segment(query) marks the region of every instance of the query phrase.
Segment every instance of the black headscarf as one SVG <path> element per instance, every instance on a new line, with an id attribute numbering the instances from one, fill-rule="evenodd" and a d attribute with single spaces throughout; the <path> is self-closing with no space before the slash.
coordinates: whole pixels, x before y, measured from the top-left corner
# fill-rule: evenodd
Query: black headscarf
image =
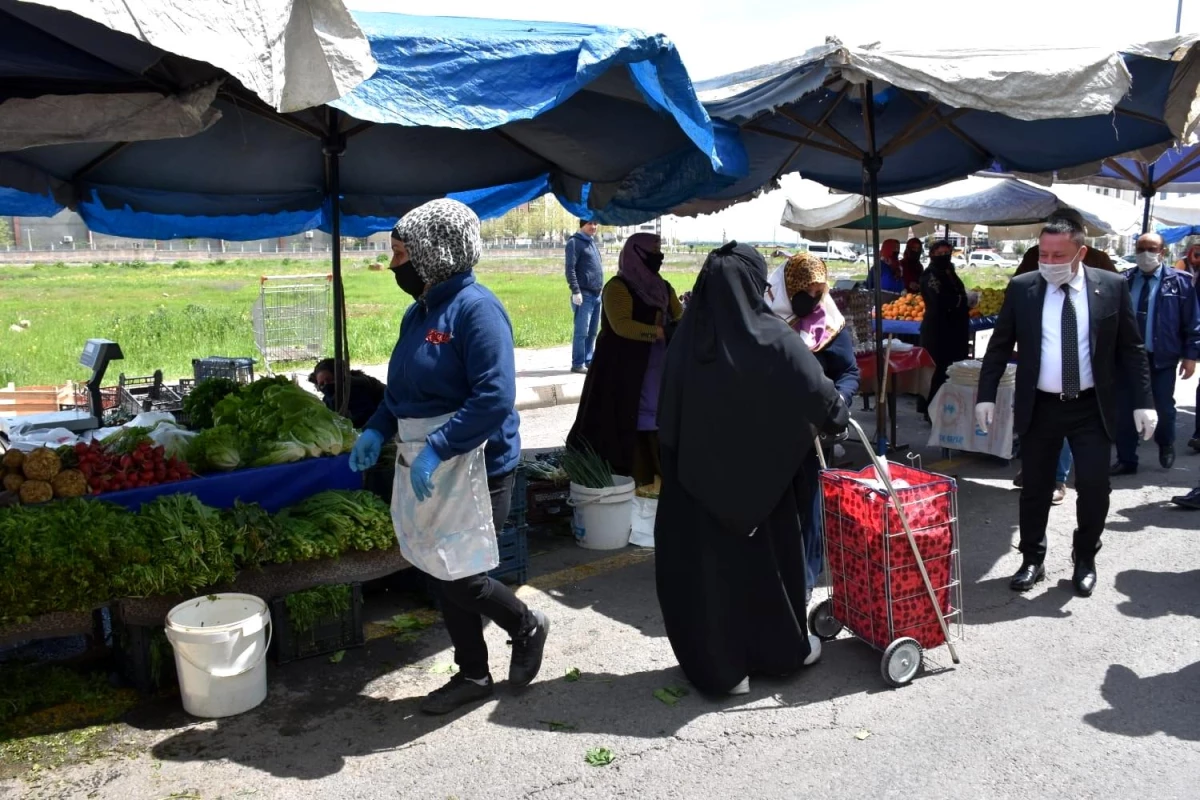
<path id="1" fill-rule="evenodd" d="M 658 414 L 660 442 L 677 455 L 679 480 L 688 493 L 733 534 L 747 535 L 765 521 L 792 482 L 813 443 L 814 429 L 829 426 L 845 428 L 850 412 L 802 338 L 766 306 L 767 269 L 761 255 L 751 247 L 732 242 L 710 254 L 696 282 L 688 309 L 668 350 Z"/>

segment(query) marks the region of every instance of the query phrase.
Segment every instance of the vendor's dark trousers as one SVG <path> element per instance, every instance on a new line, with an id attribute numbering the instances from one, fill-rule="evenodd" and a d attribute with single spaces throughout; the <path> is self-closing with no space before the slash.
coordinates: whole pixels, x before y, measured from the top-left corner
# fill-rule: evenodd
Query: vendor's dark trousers
<path id="1" fill-rule="evenodd" d="M 929 394 L 926 401 L 926 413 L 930 415 L 934 400 L 939 390 L 948 381 L 948 368 L 955 362 L 952 360 L 935 360 L 935 365 L 930 387 Z"/>
<path id="2" fill-rule="evenodd" d="M 1088 390 L 1077 400 L 1061 400 L 1055 395 L 1037 392 L 1030 429 L 1021 436 L 1022 485 L 1019 510 L 1020 532 L 1020 550 L 1027 562 L 1043 564 L 1047 548 L 1046 530 L 1064 435 L 1076 460 L 1077 530 L 1073 544 L 1079 554 L 1094 554 L 1099 548 L 1110 499 L 1109 458 L 1111 443 L 1105 431 L 1094 391 Z"/>
<path id="3" fill-rule="evenodd" d="M 483 633 L 484 616 L 512 635 L 517 637 L 535 624 L 528 608 L 508 586 L 486 575 L 477 575 L 453 581 L 444 581 L 430 577 L 431 590 L 440 600 L 442 613 L 455 653 L 455 660 L 463 677 L 479 679 L 489 675 L 488 651 Z M 497 531 L 501 531 L 509 514 L 515 473 L 488 479 L 494 523 Z"/>
<path id="4" fill-rule="evenodd" d="M 1161 446 L 1174 444 L 1176 432 L 1176 406 L 1174 397 L 1176 385 L 1176 364 L 1166 368 L 1155 368 L 1151 359 L 1150 374 L 1152 394 L 1158 421 L 1154 436 L 1155 442 Z M 1138 462 L 1137 446 L 1139 438 L 1133 418 L 1133 406 L 1132 381 L 1125 381 L 1118 392 L 1116 441 L 1118 462 L 1136 466 Z"/>

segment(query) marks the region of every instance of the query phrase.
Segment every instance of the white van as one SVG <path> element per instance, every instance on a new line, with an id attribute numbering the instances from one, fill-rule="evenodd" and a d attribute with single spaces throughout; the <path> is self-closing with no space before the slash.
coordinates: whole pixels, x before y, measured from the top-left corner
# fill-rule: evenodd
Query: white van
<path id="1" fill-rule="evenodd" d="M 849 246 L 839 242 L 809 242 L 802 245 L 806 251 L 823 260 L 838 260 L 852 262 L 856 260 L 857 256 Z"/>
<path id="2" fill-rule="evenodd" d="M 996 267 L 1009 268 L 1018 266 L 1018 262 L 1011 259 L 1005 258 L 993 251 L 981 250 L 977 250 L 970 253 L 968 264 L 972 267 Z"/>

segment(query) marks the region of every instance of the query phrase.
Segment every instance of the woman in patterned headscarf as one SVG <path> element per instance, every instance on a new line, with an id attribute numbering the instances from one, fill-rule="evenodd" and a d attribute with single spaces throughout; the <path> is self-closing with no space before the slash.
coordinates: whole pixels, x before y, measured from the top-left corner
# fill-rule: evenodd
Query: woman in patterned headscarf
<path id="1" fill-rule="evenodd" d="M 770 276 L 765 298 L 772 311 L 796 330 L 818 360 L 826 377 L 833 381 L 838 393 L 849 409 L 860 382 L 860 375 L 851 339 L 842 314 L 829 294 L 827 267 L 821 259 L 809 253 L 800 253 L 790 258 Z M 809 596 L 820 575 L 823 565 L 823 542 L 819 526 L 820 500 L 817 477 L 819 464 L 814 449 L 803 463 L 803 484 L 808 501 L 801 523 L 807 570 L 807 584 Z"/>
<path id="2" fill-rule="evenodd" d="M 425 290 L 405 313 L 390 363 L 386 395 L 351 453 L 351 467 L 359 472 L 375 465 L 384 440 L 398 437 L 397 478 L 392 505 L 401 551 L 410 562 L 430 576 L 430 585 L 439 600 L 459 670 L 449 683 L 426 697 L 421 707 L 426 714 L 445 714 L 494 694 L 483 631 L 484 617 L 510 633 L 513 650 L 508 682 L 516 688 L 530 684 L 539 671 L 549 622 L 541 612 L 531 610 L 506 586 L 486 574 L 497 565 L 496 531 L 502 530 L 509 513 L 515 472 L 520 456 L 519 417 L 515 408 L 515 357 L 511 323 L 501 302 L 475 279 L 473 269 L 482 252 L 478 217 L 464 204 L 444 198 L 415 208 L 398 223 L 393 235 L 403 246 Z"/>

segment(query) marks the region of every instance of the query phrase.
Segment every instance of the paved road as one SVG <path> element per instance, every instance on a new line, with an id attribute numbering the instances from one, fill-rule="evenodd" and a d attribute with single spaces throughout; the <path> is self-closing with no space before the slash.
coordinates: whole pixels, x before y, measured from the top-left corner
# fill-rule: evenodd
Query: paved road
<path id="1" fill-rule="evenodd" d="M 1006 582 L 1016 567 L 1016 503 L 1011 466 L 961 460 L 937 467 L 959 477 L 966 629 L 959 666 L 952 665 L 944 647 L 929 654 L 926 674 L 902 690 L 887 690 L 879 677 L 879 655 L 849 637 L 827 645 L 822 662 L 790 680 L 756 681 L 748 697 L 712 701 L 691 693 L 671 708 L 654 698 L 656 688 L 686 686 L 664 634 L 655 596 L 652 553 L 586 554 L 587 567 L 561 572 L 585 556 L 574 549 L 537 544 L 535 587 L 522 592 L 554 622 L 543 677 L 525 692 L 512 693 L 502 684 L 496 701 L 448 720 L 419 716 L 417 700 L 446 677 L 430 672 L 451 659 L 444 631 L 435 626 L 413 644 L 379 639 L 334 665 L 319 659 L 274 670 L 268 703 L 254 712 L 224 721 L 191 722 L 167 700 L 108 733 L 115 749 L 129 754 L 63 768 L 31 785 L 0 783 L 0 795 L 155 800 L 175 793 L 204 798 L 587 798 L 802 797 L 999 798 L 1196 798 L 1200 775 L 1200 517 L 1164 503 L 1200 478 L 1200 455 L 1181 455 L 1174 471 L 1151 466 L 1116 483 L 1095 596 L 1079 600 L 1070 589 L 1069 545 L 1075 500 L 1052 512 L 1048 580 L 1026 596 L 1011 593 Z M 573 407 L 530 414 L 546 440 L 569 425 Z M 1180 389 L 1180 433 L 1186 439 L 1194 420 L 1194 382 Z M 505 637 L 493 628 L 488 631 L 497 673 L 507 668 Z M 607 767 L 587 766 L 584 754 L 596 747 L 611 748 L 616 760 Z M 564 678 L 571 667 L 583 672 L 578 682 Z M 910 415 L 902 428 L 924 431 Z"/>

